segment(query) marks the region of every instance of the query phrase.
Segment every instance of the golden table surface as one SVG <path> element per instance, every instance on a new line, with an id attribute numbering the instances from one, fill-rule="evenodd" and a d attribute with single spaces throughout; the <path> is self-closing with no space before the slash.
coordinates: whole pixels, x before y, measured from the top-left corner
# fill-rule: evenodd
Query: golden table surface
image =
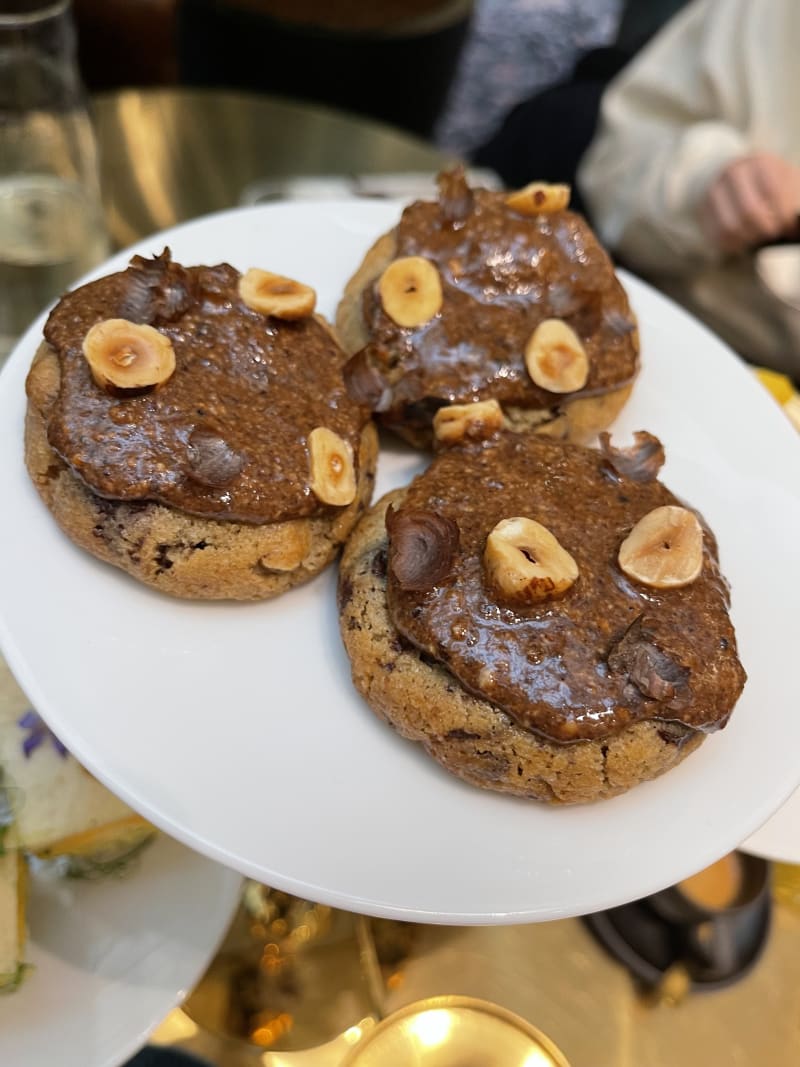
<path id="1" fill-rule="evenodd" d="M 220 953 L 183 1007 L 171 1013 L 152 1036 L 152 1044 L 185 1049 L 217 1067 L 337 1067 L 357 1032 L 402 1006 L 438 994 L 465 994 L 498 1003 L 530 1021 L 559 1045 L 573 1067 L 752 1067 L 796 1067 L 800 1062 L 800 868 L 776 866 L 773 923 L 766 951 L 751 974 L 726 990 L 690 995 L 676 1002 L 643 998 L 625 970 L 602 952 L 579 920 L 501 927 L 442 927 L 373 921 L 341 911 L 326 915 L 338 935 L 317 937 L 305 919 L 295 929 L 313 932 L 290 946 L 264 926 L 254 933 L 252 913 L 243 906 Z M 148 90 L 109 94 L 94 101 L 105 203 L 112 238 L 118 247 L 197 215 L 268 196 L 299 177 L 436 171 L 446 160 L 435 148 L 373 123 L 316 108 L 238 94 L 190 90 Z M 242 969 L 257 953 L 259 975 L 269 981 L 246 1026 L 241 1016 Z M 396 945 L 388 965 L 377 958 L 375 945 L 387 939 Z"/>
<path id="2" fill-rule="evenodd" d="M 411 135 L 364 118 L 306 104 L 249 93 L 205 89 L 173 88 L 120 91 L 97 95 L 91 102 L 100 160 L 100 177 L 107 221 L 113 243 L 122 248 L 147 235 L 201 215 L 280 194 L 299 178 L 341 179 L 342 196 L 370 175 L 430 173 L 442 168 L 448 158 L 435 147 Z"/>

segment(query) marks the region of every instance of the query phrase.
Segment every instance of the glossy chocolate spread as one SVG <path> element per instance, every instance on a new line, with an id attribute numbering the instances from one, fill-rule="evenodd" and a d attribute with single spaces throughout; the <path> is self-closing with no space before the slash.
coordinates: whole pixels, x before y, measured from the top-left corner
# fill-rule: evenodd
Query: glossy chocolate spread
<path id="1" fill-rule="evenodd" d="M 458 171 L 441 176 L 438 201 L 417 202 L 406 208 L 396 229 L 396 257 L 421 256 L 437 264 L 443 288 L 442 310 L 423 326 L 408 328 L 397 326 L 383 310 L 375 282 L 363 293 L 363 310 L 370 337 L 369 345 L 352 359 L 348 374 L 372 372 L 375 406 L 386 424 L 407 421 L 425 423 L 440 404 L 494 398 L 503 405 L 535 410 L 552 408 L 573 397 L 603 394 L 632 382 L 638 367 L 638 343 L 633 314 L 610 261 L 582 217 L 569 211 L 525 216 L 507 206 L 504 193 L 469 188 Z M 524 348 L 536 326 L 546 318 L 564 319 L 580 337 L 590 360 L 587 384 L 575 394 L 555 394 L 534 385 L 525 367 Z"/>
<path id="2" fill-rule="evenodd" d="M 559 742 L 608 738 L 636 721 L 656 719 L 707 732 L 724 726 L 743 687 L 745 675 L 737 657 L 735 636 L 728 614 L 728 587 L 720 572 L 714 535 L 704 530 L 704 562 L 700 578 L 684 588 L 660 590 L 629 580 L 616 563 L 619 546 L 638 519 L 657 506 L 680 503 L 655 477 L 643 481 L 619 474 L 603 453 L 538 437 L 506 433 L 487 444 L 452 449 L 436 457 L 429 468 L 413 482 L 389 526 L 390 539 L 404 513 L 433 514 L 457 526 L 458 545 L 445 576 L 426 590 L 402 588 L 390 565 L 387 583 L 388 606 L 396 629 L 408 640 L 447 669 L 467 691 L 496 705 L 522 726 Z M 579 565 L 576 583 L 561 597 L 519 607 L 499 599 L 487 582 L 482 559 L 487 535 L 500 520 L 516 516 L 533 518 L 548 528 Z"/>
<path id="3" fill-rule="evenodd" d="M 47 427 L 49 444 L 96 495 L 117 501 L 156 501 L 195 515 L 260 524 L 313 515 L 327 510 L 310 491 L 308 436 L 315 427 L 325 426 L 349 442 L 356 453 L 366 413 L 346 393 L 341 372 L 345 356 L 328 331 L 312 317 L 290 323 L 250 310 L 237 295 L 239 273 L 229 265 L 184 268 L 170 261 L 168 252 L 152 261 L 135 257 L 127 270 L 88 284 L 64 296 L 48 318 L 44 336 L 59 357 L 62 386 Z M 134 395 L 114 395 L 94 383 L 82 349 L 83 338 L 93 324 L 114 317 L 152 325 L 170 338 L 176 355 L 176 372 L 160 387 Z"/>

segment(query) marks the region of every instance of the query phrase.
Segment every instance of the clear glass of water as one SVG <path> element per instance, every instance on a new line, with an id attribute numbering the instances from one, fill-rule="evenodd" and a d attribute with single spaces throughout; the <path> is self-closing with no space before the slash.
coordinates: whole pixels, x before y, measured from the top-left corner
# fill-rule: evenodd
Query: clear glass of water
<path id="1" fill-rule="evenodd" d="M 75 31 L 68 0 L 0 0 L 0 364 L 32 320 L 82 274 L 107 256 L 109 248 L 100 199 L 96 144 L 76 60 Z"/>

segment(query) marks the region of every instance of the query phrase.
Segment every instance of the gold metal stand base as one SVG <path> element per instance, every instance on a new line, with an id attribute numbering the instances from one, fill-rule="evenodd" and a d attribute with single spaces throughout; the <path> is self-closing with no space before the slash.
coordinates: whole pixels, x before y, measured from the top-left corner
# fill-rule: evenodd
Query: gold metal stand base
<path id="1" fill-rule="evenodd" d="M 371 920 L 259 890 L 266 912 L 259 917 L 252 909 L 259 896 L 247 898 L 220 953 L 182 1010 L 172 1012 L 153 1037 L 154 1043 L 179 1046 L 219 1067 L 341 1067 L 348 1054 L 384 1017 L 413 1002 L 446 994 L 478 998 L 500 1005 L 533 1024 L 557 1044 L 572 1067 L 675 1067 L 763 1063 L 775 1067 L 795 1067 L 800 1061 L 800 867 L 775 866 L 775 908 L 770 942 L 754 971 L 735 985 L 717 992 L 691 995 L 673 1004 L 642 999 L 625 970 L 604 954 L 578 920 L 503 927 L 441 927 Z M 242 1008 L 242 988 L 251 992 Z"/>

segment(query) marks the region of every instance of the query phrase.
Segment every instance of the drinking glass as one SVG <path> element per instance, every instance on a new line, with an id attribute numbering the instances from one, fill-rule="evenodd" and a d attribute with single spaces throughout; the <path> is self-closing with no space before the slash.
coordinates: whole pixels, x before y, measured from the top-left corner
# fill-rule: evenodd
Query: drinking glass
<path id="1" fill-rule="evenodd" d="M 0 362 L 7 356 L 16 339 L 43 308 L 108 253 L 108 240 L 103 220 L 99 187 L 96 145 L 76 60 L 75 29 L 68 0 L 2 0 L 0 7 Z"/>

